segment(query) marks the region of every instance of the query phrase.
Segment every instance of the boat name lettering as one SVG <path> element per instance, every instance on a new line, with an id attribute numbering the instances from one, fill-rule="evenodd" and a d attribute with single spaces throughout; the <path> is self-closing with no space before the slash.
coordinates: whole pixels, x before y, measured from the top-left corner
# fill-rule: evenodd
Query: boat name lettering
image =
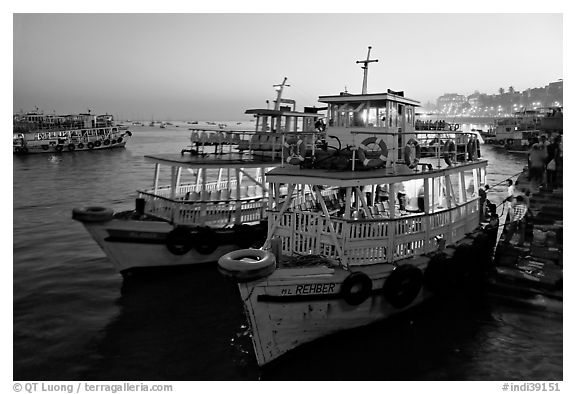
<path id="1" fill-rule="evenodd" d="M 334 293 L 335 285 L 334 283 L 325 283 L 321 284 L 312 284 L 296 285 L 295 289 L 293 288 L 286 288 L 281 290 L 281 295 L 296 295 L 319 294 L 325 294 Z"/>

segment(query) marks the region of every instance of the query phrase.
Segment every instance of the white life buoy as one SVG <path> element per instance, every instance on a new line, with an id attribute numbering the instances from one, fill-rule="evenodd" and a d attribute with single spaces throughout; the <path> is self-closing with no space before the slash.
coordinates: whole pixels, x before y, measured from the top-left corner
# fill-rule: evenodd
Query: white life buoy
<path id="1" fill-rule="evenodd" d="M 305 145 L 303 140 L 298 139 L 288 142 L 287 140 L 284 144 L 283 148 L 283 152 L 285 159 L 288 164 L 297 165 L 304 161 L 305 149 Z"/>
<path id="2" fill-rule="evenodd" d="M 223 255 L 218 261 L 218 267 L 220 272 L 224 275 L 235 279 L 240 282 L 245 282 L 262 278 L 271 274 L 276 269 L 276 258 L 271 252 L 259 249 L 241 249 Z"/>
<path id="3" fill-rule="evenodd" d="M 360 144 L 358 148 L 358 155 L 359 159 L 366 168 L 374 168 L 385 164 L 388 156 L 388 151 L 387 146 L 384 140 L 380 138 L 374 137 L 369 137 Z M 375 151 L 368 149 L 368 145 L 372 144 L 376 144 L 380 148 L 376 152 L 379 153 L 379 156 L 374 158 L 367 158 L 367 152 L 375 152 Z"/>
<path id="4" fill-rule="evenodd" d="M 418 141 L 413 138 L 411 138 L 407 143 L 404 149 L 404 157 L 406 165 L 411 169 L 415 168 L 418 164 L 421 157 L 421 150 Z"/>

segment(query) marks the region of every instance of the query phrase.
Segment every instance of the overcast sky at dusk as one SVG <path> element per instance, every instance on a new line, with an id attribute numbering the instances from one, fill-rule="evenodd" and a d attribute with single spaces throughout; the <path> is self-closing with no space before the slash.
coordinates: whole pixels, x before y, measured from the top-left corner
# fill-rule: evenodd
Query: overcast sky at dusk
<path id="1" fill-rule="evenodd" d="M 531 87 L 542 87 L 563 77 L 563 14 L 207 14 L 17 14 L 13 15 L 13 111 L 28 111 L 37 107 L 45 112 L 74 113 L 91 108 L 93 112 L 107 112 L 131 119 L 182 120 L 242 120 L 245 108 L 265 107 L 265 100 L 274 98 L 273 84 L 280 83 L 285 76 L 291 86 L 286 89 L 285 97 L 295 99 L 300 110 L 305 105 L 318 105 L 317 96 L 337 93 L 346 89 L 352 93 L 361 93 L 362 70 L 355 60 L 365 59 L 368 45 L 372 46 L 371 58 L 380 60 L 369 65 L 368 93 L 383 92 L 387 89 L 404 90 L 407 97 L 426 102 L 448 92 L 468 95 L 476 91 L 494 95 L 500 87 L 521 90 Z"/>

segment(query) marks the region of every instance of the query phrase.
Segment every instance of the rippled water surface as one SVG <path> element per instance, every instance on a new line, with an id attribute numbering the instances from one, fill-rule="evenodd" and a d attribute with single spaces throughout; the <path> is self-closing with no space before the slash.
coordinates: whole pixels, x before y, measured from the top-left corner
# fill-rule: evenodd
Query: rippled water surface
<path id="1" fill-rule="evenodd" d="M 433 301 L 402 315 L 374 325 L 329 337 L 298 349 L 264 370 L 257 369 L 237 288 L 219 275 L 215 267 L 194 268 L 123 280 L 82 226 L 71 219 L 72 207 L 92 205 L 109 206 L 117 210 L 132 209 L 136 189 L 151 186 L 153 165 L 144 160 L 144 154 L 178 152 L 189 143 L 189 131 L 184 126 L 165 129 L 134 126 L 134 134 L 126 149 L 105 151 L 21 156 L 13 157 L 13 304 L 14 310 L 13 363 L 15 380 L 298 380 L 563 380 L 562 305 L 546 299 L 521 300 L 492 297 L 463 300 L 459 298 Z M 490 161 L 488 180 L 494 184 L 521 170 L 526 157 L 511 155 L 486 145 L 482 154 Z M 504 190 L 498 188 L 491 196 L 498 203 Z"/>

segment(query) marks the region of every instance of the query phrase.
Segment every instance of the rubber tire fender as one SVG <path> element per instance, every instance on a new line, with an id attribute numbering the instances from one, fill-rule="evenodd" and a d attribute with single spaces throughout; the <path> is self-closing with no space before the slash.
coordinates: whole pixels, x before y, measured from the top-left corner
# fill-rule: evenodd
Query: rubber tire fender
<path id="1" fill-rule="evenodd" d="M 113 210 L 109 208 L 96 206 L 90 206 L 88 207 L 78 208 L 74 208 L 72 212 L 72 218 L 79 221 L 84 222 L 104 222 L 112 220 L 114 215 Z"/>
<path id="2" fill-rule="evenodd" d="M 394 307 L 400 309 L 405 307 L 412 303 L 418 295 L 422 287 L 423 281 L 423 274 L 420 269 L 410 264 L 404 264 L 397 267 L 393 270 L 385 281 L 383 289 L 386 300 Z"/>
<path id="3" fill-rule="evenodd" d="M 187 253 L 192 249 L 194 241 L 194 237 L 189 229 L 184 227 L 176 227 L 168 233 L 166 237 L 166 245 L 169 251 L 173 254 L 178 256 L 183 255 Z"/>
<path id="4" fill-rule="evenodd" d="M 372 293 L 372 280 L 365 273 L 359 272 L 353 272 L 344 279 L 340 288 L 340 293 L 343 299 L 350 305 L 358 305 L 367 300 Z"/>
<path id="5" fill-rule="evenodd" d="M 194 237 L 194 247 L 198 253 L 204 255 L 208 255 L 214 252 L 218 247 L 219 241 L 218 236 L 213 230 L 208 227 L 203 227 L 205 228 L 200 228 Z"/>

